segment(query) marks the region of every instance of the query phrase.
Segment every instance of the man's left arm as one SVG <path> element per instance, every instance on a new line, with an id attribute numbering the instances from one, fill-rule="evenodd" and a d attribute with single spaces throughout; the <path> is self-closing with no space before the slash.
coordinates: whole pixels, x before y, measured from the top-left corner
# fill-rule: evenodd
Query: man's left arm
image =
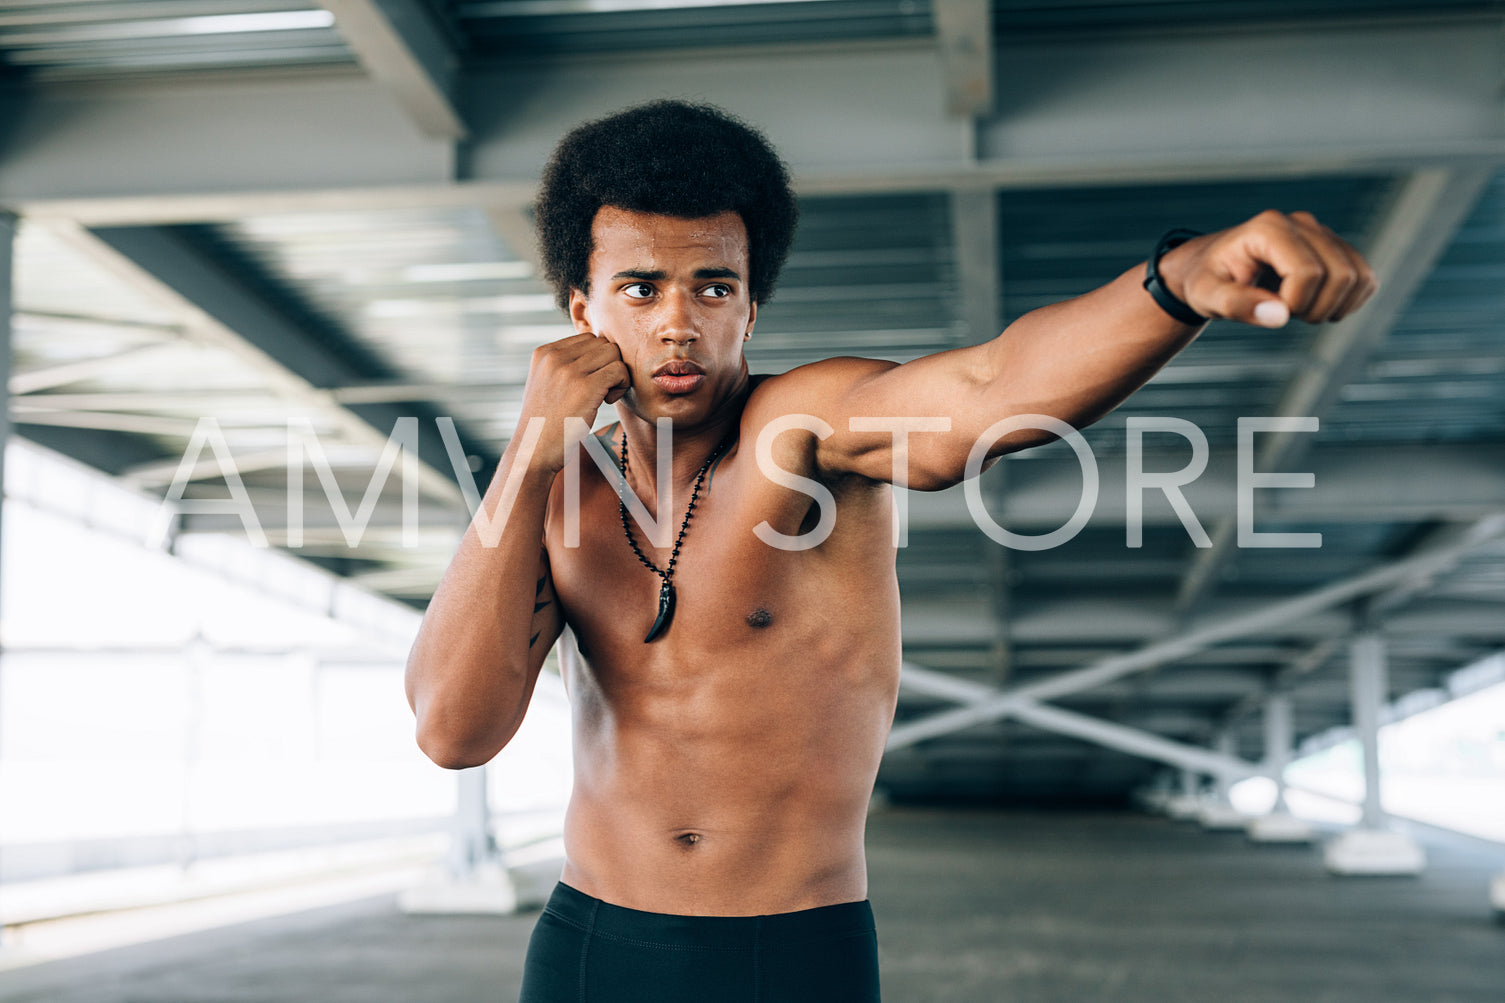
<path id="1" fill-rule="evenodd" d="M 834 359 L 785 374 L 797 400 L 817 402 L 810 410 L 832 429 L 816 446 L 815 465 L 824 472 L 893 481 L 894 444 L 904 438 L 889 430 L 903 418 L 949 419 L 948 432 L 914 430 L 907 442 L 908 485 L 930 491 L 961 481 L 974 442 L 1000 419 L 1023 414 L 1045 414 L 1080 429 L 1104 416 L 1148 380 L 1199 333 L 1203 324 L 1177 321 L 1144 289 L 1145 262 L 1108 284 L 1083 295 L 1027 313 L 990 342 L 920 358 L 902 365 L 870 360 Z M 1378 286 L 1374 273 L 1362 255 L 1307 213 L 1282 214 L 1271 210 L 1235 227 L 1190 239 L 1163 254 L 1158 268 L 1164 288 L 1197 314 L 1275 328 L 1295 317 L 1312 323 L 1337 321 L 1357 310 Z M 1021 429 L 991 445 L 989 459 L 1050 440 L 1051 433 Z"/>

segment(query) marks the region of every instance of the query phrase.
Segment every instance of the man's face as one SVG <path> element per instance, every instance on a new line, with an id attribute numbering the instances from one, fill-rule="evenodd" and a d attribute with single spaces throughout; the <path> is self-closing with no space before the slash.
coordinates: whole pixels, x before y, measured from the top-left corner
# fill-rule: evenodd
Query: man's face
<path id="1" fill-rule="evenodd" d="M 744 384 L 747 371 L 741 348 L 752 329 L 757 311 L 748 291 L 748 239 L 740 214 L 730 212 L 699 219 L 682 219 L 603 206 L 592 223 L 593 248 L 589 261 L 590 293 L 573 290 L 569 310 L 577 331 L 594 333 L 616 344 L 631 373 L 631 388 L 618 404 L 649 422 L 668 415 L 679 425 L 695 426 Z"/>

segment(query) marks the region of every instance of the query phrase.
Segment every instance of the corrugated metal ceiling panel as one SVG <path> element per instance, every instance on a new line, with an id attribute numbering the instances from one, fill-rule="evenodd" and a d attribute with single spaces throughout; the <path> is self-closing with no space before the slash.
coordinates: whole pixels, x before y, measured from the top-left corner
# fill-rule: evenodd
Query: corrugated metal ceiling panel
<path id="1" fill-rule="evenodd" d="M 74 2 L 0 4 L 0 68 L 51 78 L 70 78 L 240 67 L 279 67 L 353 62 L 354 58 L 335 29 L 333 17 L 319 5 L 301 0 L 182 0 Z"/>

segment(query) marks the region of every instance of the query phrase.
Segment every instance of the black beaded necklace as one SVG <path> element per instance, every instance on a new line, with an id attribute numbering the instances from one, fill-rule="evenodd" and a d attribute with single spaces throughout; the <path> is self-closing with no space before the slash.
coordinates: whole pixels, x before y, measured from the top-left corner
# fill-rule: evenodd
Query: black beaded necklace
<path id="1" fill-rule="evenodd" d="M 710 466 L 732 441 L 734 428 L 721 441 L 706 459 L 696 475 L 689 504 L 666 567 L 661 570 L 646 557 L 636 542 L 630 526 L 626 498 L 626 479 L 628 463 L 627 437 L 624 429 L 620 455 L 619 506 L 622 525 L 628 542 L 632 550 L 642 564 L 661 578 L 657 616 L 643 643 L 651 642 L 667 629 L 674 612 L 676 597 L 672 580 L 681 546 L 694 512 L 705 477 Z"/>

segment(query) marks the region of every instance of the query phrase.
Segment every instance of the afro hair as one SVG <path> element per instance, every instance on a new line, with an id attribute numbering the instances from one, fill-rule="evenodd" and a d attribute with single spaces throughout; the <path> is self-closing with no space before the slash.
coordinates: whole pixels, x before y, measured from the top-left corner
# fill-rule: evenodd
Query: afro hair
<path id="1" fill-rule="evenodd" d="M 545 272 L 561 308 L 567 310 L 571 289 L 589 290 L 588 260 L 592 249 L 592 224 L 601 206 L 696 220 L 732 210 L 740 215 L 747 230 L 749 247 L 749 293 L 760 306 L 770 297 L 792 241 L 798 213 L 787 169 L 763 134 L 716 107 L 662 99 L 578 126 L 560 141 L 544 171 L 534 210 Z"/>

